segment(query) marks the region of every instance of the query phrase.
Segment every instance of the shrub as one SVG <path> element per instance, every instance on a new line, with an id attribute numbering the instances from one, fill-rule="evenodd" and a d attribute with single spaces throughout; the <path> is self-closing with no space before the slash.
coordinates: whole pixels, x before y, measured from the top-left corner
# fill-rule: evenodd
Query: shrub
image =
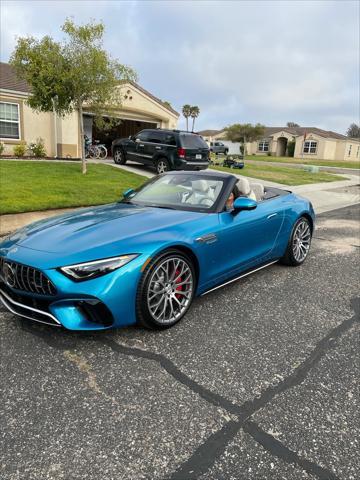
<path id="1" fill-rule="evenodd" d="M 5 150 L 5 146 L 4 142 L 0 142 L 0 155 L 3 154 L 4 150 Z"/>
<path id="2" fill-rule="evenodd" d="M 295 145 L 295 141 L 290 141 L 289 143 L 288 141 L 287 148 L 287 152 L 289 157 L 294 157 Z"/>
<path id="3" fill-rule="evenodd" d="M 25 155 L 26 149 L 26 144 L 23 140 L 20 144 L 14 146 L 13 148 L 13 152 L 16 157 L 22 157 Z"/>
<path id="4" fill-rule="evenodd" d="M 28 149 L 31 155 L 40 158 L 46 157 L 46 150 L 44 144 L 44 140 L 41 138 L 37 138 L 36 142 L 32 142 L 28 145 Z"/>
<path id="5" fill-rule="evenodd" d="M 271 156 L 272 154 L 269 150 L 267 153 L 267 156 Z"/>

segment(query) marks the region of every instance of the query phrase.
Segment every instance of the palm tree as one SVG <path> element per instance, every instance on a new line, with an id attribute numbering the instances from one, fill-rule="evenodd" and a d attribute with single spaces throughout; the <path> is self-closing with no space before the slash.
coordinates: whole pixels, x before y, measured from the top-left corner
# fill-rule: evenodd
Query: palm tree
<path id="1" fill-rule="evenodd" d="M 182 113 L 186 120 L 186 128 L 188 132 L 188 118 L 190 117 L 191 113 L 191 108 L 192 108 L 189 104 L 185 104 L 182 108 Z"/>
<path id="2" fill-rule="evenodd" d="M 193 120 L 192 127 L 192 133 L 194 130 L 195 119 L 199 116 L 200 112 L 200 110 L 198 106 L 192 106 L 190 110 L 190 115 Z"/>

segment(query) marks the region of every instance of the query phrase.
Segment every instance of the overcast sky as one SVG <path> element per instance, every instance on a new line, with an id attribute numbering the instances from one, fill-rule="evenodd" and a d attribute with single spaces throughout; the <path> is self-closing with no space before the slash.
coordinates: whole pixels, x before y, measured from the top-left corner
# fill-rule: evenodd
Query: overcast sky
<path id="1" fill-rule="evenodd" d="M 281 126 L 292 120 L 303 126 L 315 126 L 343 133 L 351 122 L 359 123 L 359 1 L 334 1 L 175 1 L 7 1 L 1 0 L 1 60 L 7 62 L 14 47 L 16 36 L 32 35 L 38 37 L 48 34 L 60 40 L 60 26 L 68 15 L 78 23 L 88 22 L 91 18 L 102 19 L 106 25 L 105 47 L 111 54 L 137 71 L 141 85 L 163 100 L 168 100 L 178 112 L 185 103 L 199 105 L 201 112 L 196 129 L 220 128 L 235 122 L 260 122 L 268 126 Z M 185 125 L 182 118 L 178 126 Z"/>

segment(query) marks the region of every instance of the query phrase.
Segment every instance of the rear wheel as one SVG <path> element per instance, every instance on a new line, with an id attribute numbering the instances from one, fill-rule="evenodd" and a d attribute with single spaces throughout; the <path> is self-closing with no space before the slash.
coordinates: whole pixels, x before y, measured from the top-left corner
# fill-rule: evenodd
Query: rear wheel
<path id="1" fill-rule="evenodd" d="M 158 174 L 160 174 L 165 173 L 165 172 L 170 170 L 169 162 L 165 158 L 161 158 L 157 160 L 156 165 L 156 170 Z"/>
<path id="2" fill-rule="evenodd" d="M 196 280 L 194 267 L 192 261 L 184 254 L 176 250 L 169 250 L 159 255 L 152 260 L 146 268 L 138 288 L 136 304 L 137 315 L 139 323 L 148 328 L 156 329 L 162 329 L 167 328 L 175 324 L 185 315 L 191 304 L 195 291 Z"/>
<path id="3" fill-rule="evenodd" d="M 296 266 L 300 265 L 304 262 L 308 255 L 311 243 L 312 232 L 310 222 L 306 217 L 300 217 L 295 224 L 293 228 L 285 254 L 281 259 L 281 263 L 292 266 Z"/>
<path id="4" fill-rule="evenodd" d="M 116 148 L 114 152 L 114 162 L 117 164 L 125 164 L 126 162 L 126 158 L 124 153 L 122 149 L 120 148 Z"/>

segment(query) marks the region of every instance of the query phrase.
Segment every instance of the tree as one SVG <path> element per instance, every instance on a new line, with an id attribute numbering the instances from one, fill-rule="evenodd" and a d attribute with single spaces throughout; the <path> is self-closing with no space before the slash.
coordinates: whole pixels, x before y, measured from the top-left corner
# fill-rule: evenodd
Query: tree
<path id="1" fill-rule="evenodd" d="M 186 128 L 188 132 L 188 118 L 190 117 L 191 113 L 191 108 L 192 108 L 189 104 L 185 104 L 182 108 L 182 113 L 186 120 Z"/>
<path id="2" fill-rule="evenodd" d="M 226 135 L 226 139 L 235 142 L 243 142 L 243 153 L 245 158 L 246 152 L 246 143 L 255 141 L 263 137 L 265 130 L 265 126 L 258 123 L 254 125 L 248 123 L 246 124 L 234 124 L 229 126 L 225 128 Z"/>
<path id="3" fill-rule="evenodd" d="M 356 138 L 360 139 L 360 126 L 354 123 L 352 123 L 347 130 L 346 134 L 347 136 L 352 138 Z"/>
<path id="4" fill-rule="evenodd" d="M 287 127 L 292 128 L 296 127 L 300 127 L 300 125 L 294 122 L 287 122 Z"/>
<path id="5" fill-rule="evenodd" d="M 84 142 L 83 107 L 95 114 L 95 122 L 100 126 L 105 124 L 111 129 L 111 121 L 104 122 L 103 115 L 118 109 L 121 104 L 121 94 L 120 83 L 129 80 L 136 80 L 136 75 L 134 70 L 111 58 L 102 46 L 104 27 L 103 23 L 89 23 L 78 27 L 72 20 L 67 19 L 62 27 L 62 31 L 67 34 L 67 41 L 57 42 L 47 35 L 41 41 L 31 37 L 18 38 L 17 44 L 10 61 L 16 70 L 19 77 L 25 79 L 31 87 L 31 95 L 28 100 L 29 106 L 38 111 L 48 112 L 55 110 L 59 116 L 64 116 L 78 109 L 80 126 L 80 139 L 82 163 L 82 172 L 86 174 L 86 166 Z"/>
<path id="6" fill-rule="evenodd" d="M 199 116 L 200 112 L 200 110 L 198 106 L 191 106 L 190 113 L 190 115 L 192 119 L 192 132 L 194 132 L 195 119 Z"/>

